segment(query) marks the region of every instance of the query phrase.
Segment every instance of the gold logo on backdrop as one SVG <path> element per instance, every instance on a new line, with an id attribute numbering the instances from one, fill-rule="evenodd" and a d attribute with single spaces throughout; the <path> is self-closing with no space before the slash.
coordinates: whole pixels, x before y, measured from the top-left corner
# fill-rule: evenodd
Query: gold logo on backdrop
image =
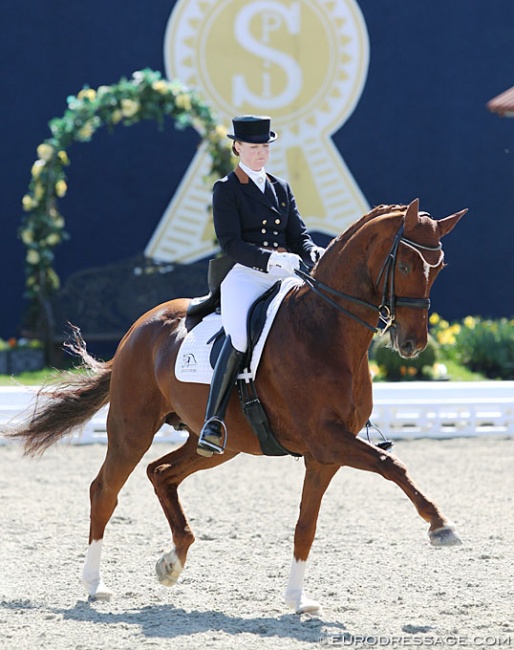
<path id="1" fill-rule="evenodd" d="M 164 52 L 167 75 L 197 89 L 229 129 L 234 114 L 269 114 L 272 118 L 272 128 L 280 134 L 271 147 L 269 171 L 290 181 L 302 215 L 310 229 L 334 236 L 369 209 L 367 203 L 331 138 L 351 114 L 361 94 L 367 73 L 369 48 L 365 24 L 356 0 L 178 0 L 171 14 L 166 31 Z M 157 259 L 193 261 L 214 251 L 212 220 L 207 208 L 211 200 L 211 189 L 202 182 L 209 165 L 206 151 L 200 147 L 147 247 L 146 254 Z"/>

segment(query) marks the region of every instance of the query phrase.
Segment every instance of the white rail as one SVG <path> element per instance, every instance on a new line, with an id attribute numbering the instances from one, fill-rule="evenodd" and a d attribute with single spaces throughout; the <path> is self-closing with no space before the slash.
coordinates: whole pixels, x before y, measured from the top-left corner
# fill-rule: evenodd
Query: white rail
<path id="1" fill-rule="evenodd" d="M 514 435 L 514 381 L 497 382 L 444 382 L 380 383 L 374 384 L 374 406 L 371 420 L 388 438 L 397 439 L 429 437 L 433 438 L 468 437 L 483 435 Z M 6 422 L 19 420 L 27 409 L 34 404 L 36 388 L 14 387 L 0 387 L 0 445 L 8 442 L 1 434 Z M 71 436 L 71 444 L 106 443 L 106 425 L 107 407 L 103 407 L 80 431 Z M 156 434 L 156 441 L 179 442 L 185 438 L 184 434 L 166 425 Z M 373 433 L 373 440 L 378 437 Z"/>

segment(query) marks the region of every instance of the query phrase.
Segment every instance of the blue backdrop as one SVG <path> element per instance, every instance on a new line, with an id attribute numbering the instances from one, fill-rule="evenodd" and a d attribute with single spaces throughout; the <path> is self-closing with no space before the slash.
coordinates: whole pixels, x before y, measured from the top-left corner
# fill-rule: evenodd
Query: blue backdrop
<path id="1" fill-rule="evenodd" d="M 510 0 L 475 0 L 464 5 L 457 0 L 433 0 L 429 3 L 414 3 L 409 0 L 359 0 L 370 37 L 370 68 L 364 92 L 353 114 L 333 139 L 370 204 L 405 202 L 419 196 L 422 208 L 438 218 L 467 206 L 471 211 L 444 243 L 448 266 L 433 289 L 433 308 L 449 320 L 471 314 L 495 317 L 514 315 L 514 258 L 512 250 L 514 195 L 514 119 L 503 119 L 486 111 L 486 101 L 514 84 L 511 53 L 514 48 L 514 3 Z M 174 2 L 167 0 L 90 0 L 86 5 L 58 0 L 31 2 L 3 0 L 0 10 L 0 45 L 2 153 L 0 159 L 2 236 L 0 242 L 1 303 L 0 338 L 17 335 L 24 310 L 24 248 L 17 235 L 21 212 L 21 199 L 26 190 L 37 145 L 49 136 L 48 120 L 64 113 L 67 95 L 77 93 L 85 83 L 92 87 L 113 83 L 139 69 L 147 67 L 163 71 L 163 43 L 165 27 Z M 56 269 L 63 280 L 75 271 L 129 257 L 143 250 L 195 152 L 199 137 L 193 131 L 179 132 L 170 121 L 162 132 L 152 122 L 96 134 L 91 143 L 74 145 L 68 152 L 72 163 L 68 169 L 69 193 L 59 204 L 72 239 L 56 248 Z"/>

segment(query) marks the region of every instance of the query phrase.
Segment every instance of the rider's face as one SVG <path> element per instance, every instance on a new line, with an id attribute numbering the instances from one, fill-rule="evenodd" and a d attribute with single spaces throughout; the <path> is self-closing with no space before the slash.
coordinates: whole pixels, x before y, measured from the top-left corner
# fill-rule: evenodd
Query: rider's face
<path id="1" fill-rule="evenodd" d="M 241 142 L 237 141 L 235 145 L 240 157 L 240 160 L 251 169 L 254 171 L 258 171 L 265 166 L 269 158 L 269 143 L 260 144 L 256 144 Z"/>

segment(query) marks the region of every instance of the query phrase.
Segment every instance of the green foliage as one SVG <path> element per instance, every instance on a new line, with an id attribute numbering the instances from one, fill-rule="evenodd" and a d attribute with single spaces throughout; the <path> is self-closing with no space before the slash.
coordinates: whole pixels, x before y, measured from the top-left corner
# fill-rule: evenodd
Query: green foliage
<path id="1" fill-rule="evenodd" d="M 475 380 L 483 378 L 510 380 L 514 379 L 514 319 L 501 318 L 496 320 L 489 320 L 478 317 L 468 316 L 459 322 L 450 323 L 440 317 L 436 312 L 430 316 L 430 331 L 427 349 L 414 359 L 403 359 L 388 346 L 389 341 L 388 337 L 376 337 L 370 351 L 370 364 L 375 378 L 395 381 L 400 380 L 449 378 L 455 380 Z"/>
<path id="2" fill-rule="evenodd" d="M 389 336 L 386 335 L 375 338 L 370 355 L 371 359 L 376 363 L 383 378 L 390 381 L 407 380 L 417 380 L 432 379 L 434 371 L 434 365 L 437 359 L 437 347 L 435 342 L 430 336 L 426 349 L 416 357 L 405 359 L 390 347 L 390 343 Z"/>
<path id="3" fill-rule="evenodd" d="M 455 323 L 451 325 L 434 314 L 431 317 L 432 330 L 440 345 L 442 354 L 475 372 L 479 372 L 491 379 L 514 379 L 514 319 L 503 318 L 496 320 L 490 320 L 469 316 L 464 319 L 461 324 Z"/>
<path id="4" fill-rule="evenodd" d="M 64 229 L 65 222 L 57 207 L 58 199 L 64 197 L 67 191 L 65 168 L 69 165 L 67 150 L 74 142 L 89 142 L 97 129 L 103 126 L 111 129 L 118 124 L 128 126 L 143 120 L 156 120 L 161 127 L 167 117 L 172 118 L 177 129 L 192 127 L 197 130 L 211 157 L 210 179 L 223 177 L 232 167 L 231 152 L 225 129 L 218 124 L 210 109 L 195 91 L 176 81 L 163 80 L 159 72 L 148 69 L 134 73 L 131 79 L 122 78 L 118 83 L 93 89 L 85 87 L 75 96 L 67 97 L 68 108 L 62 117 L 53 119 L 49 124 L 52 136 L 37 147 L 37 158 L 32 167 L 29 188 L 22 201 L 25 214 L 19 233 L 26 248 L 26 295 L 31 302 L 29 309 L 29 320 L 37 321 L 37 315 L 48 304 L 47 300 L 59 287 L 59 279 L 53 268 L 54 248 L 69 236 Z"/>

